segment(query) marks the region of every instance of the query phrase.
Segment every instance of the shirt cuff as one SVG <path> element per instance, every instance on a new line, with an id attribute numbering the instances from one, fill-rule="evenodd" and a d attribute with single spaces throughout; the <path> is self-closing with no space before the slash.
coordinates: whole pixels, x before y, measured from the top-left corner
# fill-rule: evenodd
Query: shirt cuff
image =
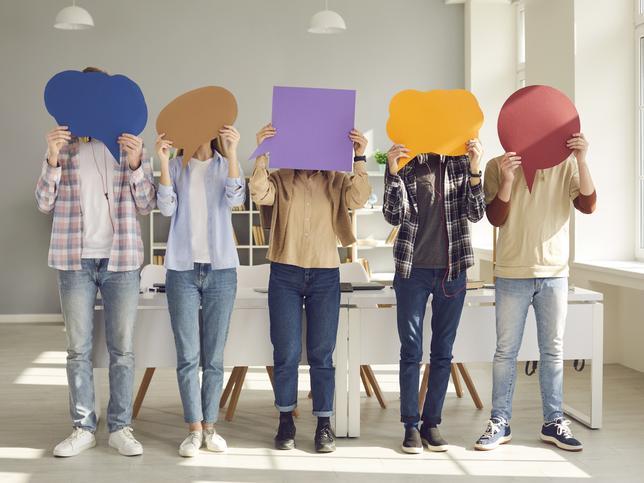
<path id="1" fill-rule="evenodd" d="M 242 177 L 230 178 L 232 177 L 227 177 L 226 179 L 226 183 L 225 183 L 227 188 L 239 188 L 243 187 L 244 182 Z"/>
<path id="2" fill-rule="evenodd" d="M 174 191 L 172 185 L 168 185 L 160 184 L 158 186 L 158 191 L 157 191 L 159 196 L 163 196 L 167 197 L 172 195 Z"/>
<path id="3" fill-rule="evenodd" d="M 59 163 L 59 165 L 55 167 L 52 167 L 46 160 L 46 171 L 45 171 L 47 179 L 54 181 L 57 181 L 60 177 L 62 172 L 62 168 Z"/>
<path id="4" fill-rule="evenodd" d="M 473 195 L 477 196 L 481 194 L 482 192 L 482 187 L 483 183 L 481 182 L 479 182 L 479 183 L 475 185 L 471 185 L 471 182 L 470 184 L 470 188 Z"/>

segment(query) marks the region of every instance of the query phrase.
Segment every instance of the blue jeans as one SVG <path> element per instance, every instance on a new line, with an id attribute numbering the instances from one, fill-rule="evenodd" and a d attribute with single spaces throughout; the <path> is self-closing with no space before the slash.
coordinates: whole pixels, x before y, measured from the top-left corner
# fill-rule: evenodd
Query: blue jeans
<path id="1" fill-rule="evenodd" d="M 515 279 L 497 278 L 495 296 L 497 342 L 493 366 L 493 374 L 492 417 L 500 417 L 509 422 L 512 415 L 512 400 L 516 379 L 517 355 L 521 345 L 528 309 L 531 304 L 535 313 L 538 343 L 540 353 L 539 374 L 544 421 L 550 421 L 563 416 L 562 400 L 563 386 L 563 340 L 567 310 L 568 279 L 564 277 L 553 278 Z"/>
<path id="2" fill-rule="evenodd" d="M 177 377 L 186 423 L 215 423 L 218 418 L 219 402 L 221 397 L 224 373 L 223 358 L 237 287 L 237 274 L 235 268 L 213 270 L 210 264 L 195 263 L 193 270 L 182 271 L 168 270 L 166 278 L 166 292 L 177 354 Z M 199 382 L 199 364 L 203 369 L 202 386 Z M 201 319 L 199 311 L 202 306 Z"/>
<path id="3" fill-rule="evenodd" d="M 134 372 L 133 335 L 139 295 L 139 271 L 107 272 L 108 259 L 81 259 L 81 270 L 58 271 L 58 281 L 61 306 L 66 328 L 67 346 L 67 374 L 69 390 L 70 412 L 73 425 L 94 432 L 96 428 L 95 400 L 92 357 L 93 341 L 93 317 L 97 291 L 100 290 L 103 302 L 106 340 L 109 356 L 109 377 L 110 395 L 107 412 L 108 431 L 113 432 L 131 424 Z"/>
<path id="4" fill-rule="evenodd" d="M 274 383 L 275 405 L 280 412 L 292 411 L 297 405 L 298 379 L 298 369 L 301 357 L 302 343 L 302 310 L 305 305 L 307 323 L 306 330 L 306 344 L 311 383 L 314 416 L 329 417 L 333 414 L 333 406 L 335 387 L 335 371 L 332 358 L 337 336 L 340 302 L 339 268 L 320 268 L 306 269 L 291 265 L 272 263 L 269 283 L 268 300 L 269 304 L 271 341 L 274 348 Z"/>
<path id="5" fill-rule="evenodd" d="M 397 303 L 397 317 L 398 331 L 401 344 L 399 377 L 401 398 L 401 421 L 407 424 L 416 424 L 420 419 L 418 409 L 420 368 L 423 352 L 423 325 L 428 297 L 432 295 L 432 312 L 431 325 L 432 335 L 430 347 L 430 369 L 428 387 L 422 414 L 422 420 L 430 424 L 440 424 L 442 410 L 451 371 L 452 349 L 458 328 L 466 291 L 466 271 L 461 272 L 454 281 L 447 281 L 445 277 L 446 269 L 431 269 L 413 268 L 410 277 L 406 279 L 395 275 L 394 281 Z"/>

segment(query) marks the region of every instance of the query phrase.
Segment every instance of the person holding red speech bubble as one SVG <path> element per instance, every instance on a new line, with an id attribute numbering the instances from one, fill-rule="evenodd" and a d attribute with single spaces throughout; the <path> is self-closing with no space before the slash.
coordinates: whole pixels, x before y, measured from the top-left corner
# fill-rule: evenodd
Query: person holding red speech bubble
<path id="1" fill-rule="evenodd" d="M 67 371 L 71 416 L 74 428 L 72 434 L 54 448 L 54 455 L 60 457 L 74 456 L 96 445 L 95 432 L 97 427 L 92 362 L 93 312 L 97 291 L 100 291 L 105 311 L 105 328 L 109 355 L 110 398 L 107 411 L 107 426 L 110 433 L 108 444 L 124 456 L 142 455 L 143 447 L 133 436 L 131 426 L 134 368 L 133 339 L 139 293 L 139 268 L 144 259 L 140 228 L 136 214 L 149 214 L 156 204 L 156 195 L 151 164 L 145 155 L 141 138 L 129 133 L 120 134 L 115 144 L 122 157 L 117 161 L 103 142 L 93 138 L 84 143 L 65 126 L 58 126 L 47 134 L 48 149 L 35 194 L 40 211 L 54 214 L 48 265 L 57 270 L 59 291 L 67 338 Z M 83 73 L 104 73 L 100 68 L 86 68 Z"/>
<path id="2" fill-rule="evenodd" d="M 171 218 L 165 261 L 167 298 L 177 355 L 177 377 L 188 434 L 179 447 L 179 454 L 184 457 L 196 457 L 204 443 L 209 451 L 222 452 L 227 451 L 227 442 L 215 431 L 224 376 L 223 357 L 236 294 L 238 257 L 231 217 L 231 209 L 245 202 L 246 183 L 237 158 L 237 148 L 240 136 L 236 128 L 225 124 L 218 132 L 218 136 L 198 146 L 194 153 L 181 149 L 175 159 L 169 159 L 173 141 L 165 139 L 165 132 L 158 135 L 156 147 L 161 166 L 161 173 L 158 191 L 158 205 L 162 214 Z M 200 363 L 203 369 L 201 384 L 199 378 Z M 185 119 L 186 124 L 190 125 L 191 119 Z"/>
<path id="3" fill-rule="evenodd" d="M 363 207 L 371 193 L 364 154 L 368 139 L 360 132 L 354 129 L 346 134 L 354 150 L 354 176 L 343 172 L 302 169 L 279 169 L 269 173 L 267 169 L 267 156 L 263 153 L 256 158 L 255 168 L 249 184 L 252 198 L 259 207 L 263 226 L 272 230 L 267 258 L 271 261 L 268 295 L 271 341 L 274 348 L 274 383 L 275 405 L 280 412 L 278 432 L 274 439 L 276 449 L 289 450 L 295 447 L 295 427 L 292 413 L 297 405 L 297 391 L 298 369 L 301 358 L 302 324 L 302 310 L 305 306 L 307 321 L 307 355 L 310 371 L 313 414 L 318 420 L 314 441 L 316 451 L 322 453 L 335 452 L 335 438 L 330 423 L 333 410 L 335 387 L 335 371 L 332 358 L 337 338 L 340 304 L 340 288 L 338 240 L 345 246 L 355 243 L 349 210 Z M 257 133 L 257 145 L 276 135 L 278 131 L 269 123 Z"/>
<path id="4" fill-rule="evenodd" d="M 516 378 L 517 355 L 521 345 L 528 309 L 531 304 L 535 313 L 540 354 L 539 373 L 544 423 L 539 434 L 542 440 L 565 450 L 580 451 L 584 446 L 572 434 L 569 421 L 564 418 L 562 402 L 563 382 L 563 340 L 568 302 L 569 221 L 571 204 L 580 212 L 590 214 L 595 210 L 596 194 L 586 159 L 588 143 L 583 133 L 575 132 L 565 141 L 561 140 L 570 155 L 562 162 L 552 162 L 543 158 L 542 163 L 551 167 L 531 173 L 532 182 L 523 174 L 521 152 L 509 152 L 488 162 L 486 167 L 484 189 L 487 206 L 486 211 L 489 221 L 499 229 L 495 270 L 495 290 L 497 342 L 493 365 L 493 388 L 491 417 L 483 434 L 474 445 L 477 450 L 491 450 L 511 440 L 510 422 L 512 414 L 512 401 Z M 562 146 L 556 146 L 550 150 L 561 150 Z"/>
<path id="5" fill-rule="evenodd" d="M 483 147 L 478 139 L 471 139 L 465 145 L 466 156 L 447 156 L 429 153 L 417 155 L 399 170 L 399 159 L 407 156 L 409 151 L 404 145 L 396 144 L 388 152 L 383 209 L 384 218 L 391 224 L 400 227 L 394 246 L 394 254 L 396 271 L 393 284 L 396 292 L 398 329 L 401 345 L 400 371 L 401 419 L 405 426 L 405 434 L 401 449 L 407 453 L 422 453 L 425 445 L 432 451 L 446 451 L 448 446 L 438 428 L 450 375 L 453 346 L 464 302 L 466 285 L 466 270 L 474 264 L 469 225 L 483 218 L 485 211 L 480 168 Z M 418 410 L 419 390 L 419 365 L 422 359 L 423 324 L 429 295 L 433 295 L 432 302 L 430 370 L 428 388 L 421 417 Z M 422 418 L 422 427 L 418 430 L 418 423 Z"/>

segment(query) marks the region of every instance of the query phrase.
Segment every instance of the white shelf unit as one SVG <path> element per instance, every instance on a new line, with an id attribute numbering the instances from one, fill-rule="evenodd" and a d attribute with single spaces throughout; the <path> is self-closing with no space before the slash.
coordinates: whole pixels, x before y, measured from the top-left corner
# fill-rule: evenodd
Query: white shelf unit
<path id="1" fill-rule="evenodd" d="M 384 243 L 392 228 L 384 219 L 382 213 L 383 173 L 376 171 L 370 171 L 369 176 L 374 191 L 378 198 L 375 206 L 353 210 L 351 214 L 353 227 L 358 242 L 349 247 L 338 247 L 340 257 L 343 262 L 349 260 L 355 261 L 361 258 L 366 258 L 372 271 L 372 280 L 392 280 L 394 270 L 392 244 Z M 253 235 L 253 225 L 260 225 L 259 212 L 256 205 L 251 201 L 247 182 L 246 186 L 247 192 L 243 210 L 231 212 L 235 232 L 239 243 L 237 247 L 241 265 L 254 265 L 267 263 L 266 255 L 268 250 L 268 244 L 256 244 Z M 154 256 L 165 255 L 167 236 L 167 228 L 170 220 L 164 217 L 156 208 L 149 216 L 150 243 L 149 248 L 150 262 L 154 263 Z M 161 174 L 156 170 L 154 173 L 156 181 Z M 268 230 L 264 230 L 265 239 L 268 243 Z"/>

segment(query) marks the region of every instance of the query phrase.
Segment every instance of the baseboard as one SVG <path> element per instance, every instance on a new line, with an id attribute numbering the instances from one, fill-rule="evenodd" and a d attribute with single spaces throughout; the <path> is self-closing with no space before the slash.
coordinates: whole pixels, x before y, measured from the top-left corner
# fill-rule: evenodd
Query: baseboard
<path id="1" fill-rule="evenodd" d="M 63 322 L 62 314 L 0 314 L 0 323 L 54 323 Z"/>

